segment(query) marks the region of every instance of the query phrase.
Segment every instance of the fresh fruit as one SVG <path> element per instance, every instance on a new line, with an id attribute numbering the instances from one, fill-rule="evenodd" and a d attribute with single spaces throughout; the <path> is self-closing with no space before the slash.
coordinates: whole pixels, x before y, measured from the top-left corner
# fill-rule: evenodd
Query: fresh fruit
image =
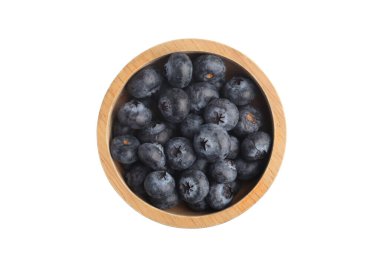
<path id="1" fill-rule="evenodd" d="M 162 82 L 162 78 L 158 71 L 152 67 L 148 67 L 141 70 L 133 76 L 127 84 L 126 89 L 128 93 L 137 98 L 142 98 L 150 96 L 159 90 Z"/>
<path id="2" fill-rule="evenodd" d="M 165 145 L 165 150 L 168 164 L 172 169 L 177 170 L 183 170 L 188 168 L 193 165 L 196 159 L 196 156 L 191 143 L 187 138 L 181 137 L 176 137 L 169 140 Z"/>
<path id="3" fill-rule="evenodd" d="M 182 173 L 180 178 L 178 182 L 178 188 L 180 197 L 187 203 L 196 203 L 200 201 L 206 197 L 209 191 L 209 183 L 207 178 L 205 174 L 198 170 L 187 170 Z"/>
<path id="4" fill-rule="evenodd" d="M 177 88 L 171 88 L 173 89 L 168 89 L 163 92 L 160 95 L 158 102 L 158 107 L 162 115 L 168 122 L 175 123 L 179 123 L 186 118 L 190 111 L 190 101 L 188 96 L 184 90 Z"/>
<path id="5" fill-rule="evenodd" d="M 205 198 L 200 201 L 196 203 L 192 204 L 191 203 L 187 203 L 188 207 L 192 210 L 198 212 L 200 212 L 208 210 L 210 208 L 207 202 L 206 203 L 206 198 Z"/>
<path id="6" fill-rule="evenodd" d="M 124 104 L 119 110 L 117 115 L 120 123 L 129 127 L 133 129 L 141 129 L 145 127 L 150 123 L 152 118 L 152 114 L 150 110 L 142 103 L 141 102 L 136 100 L 132 100 Z"/>
<path id="7" fill-rule="evenodd" d="M 117 120 L 116 119 L 113 125 L 112 132 L 112 136 L 115 137 L 124 135 L 133 134 L 133 129 L 132 129 L 128 126 L 123 125 Z"/>
<path id="8" fill-rule="evenodd" d="M 236 105 L 240 106 L 249 104 L 254 99 L 255 95 L 255 91 L 257 91 L 255 84 L 249 79 L 242 77 L 234 77 L 226 83 L 224 87 L 223 92 L 224 96 L 227 98 Z"/>
<path id="9" fill-rule="evenodd" d="M 244 136 L 252 133 L 257 132 L 262 125 L 263 122 L 262 115 L 259 111 L 252 106 L 251 105 L 247 105 L 242 107 L 241 106 L 239 113 L 239 120 L 236 126 L 233 130 L 237 137 L 244 137 Z"/>
<path id="10" fill-rule="evenodd" d="M 174 194 L 175 194 L 175 181 L 174 179 L 168 172 L 164 171 L 153 171 L 146 176 L 144 183 L 144 187 L 146 192 L 149 196 L 153 198 L 160 199 L 167 198 Z"/>
<path id="11" fill-rule="evenodd" d="M 174 190 L 174 193 L 173 193 L 167 197 L 160 198 L 156 198 L 150 197 L 149 199 L 152 205 L 160 209 L 166 210 L 175 206 L 179 203 L 179 199 L 178 195 Z"/>
<path id="12" fill-rule="evenodd" d="M 253 134 L 248 135 L 243 141 L 241 145 L 241 152 L 244 159 L 248 161 L 252 161 L 262 159 L 266 157 L 270 149 L 271 142 L 271 138 L 270 137 L 267 133 L 260 131 Z"/>
<path id="13" fill-rule="evenodd" d="M 238 156 L 239 152 L 239 150 L 240 144 L 238 139 L 234 136 L 231 136 L 230 134 L 230 151 L 228 155 L 227 156 L 228 159 L 234 159 Z"/>
<path id="14" fill-rule="evenodd" d="M 226 71 L 226 67 L 223 61 L 220 57 L 213 55 L 203 55 L 196 58 L 193 65 L 194 78 L 196 81 L 211 82 L 215 83 L 221 80 L 224 80 Z"/>
<path id="15" fill-rule="evenodd" d="M 179 88 L 183 88 L 187 86 L 190 82 L 192 77 L 193 68 L 192 63 L 190 59 L 186 54 L 182 53 L 174 53 L 170 55 L 170 56 L 167 62 L 164 66 L 164 72 L 165 76 L 170 84 L 174 87 Z"/>
<path id="16" fill-rule="evenodd" d="M 222 127 L 228 131 L 234 128 L 238 122 L 239 118 L 239 112 L 235 104 L 234 104 L 227 99 L 218 98 L 220 99 L 214 99 L 209 102 L 205 109 L 204 114 L 204 118 L 206 123 L 213 123 L 218 125 Z"/>
<path id="17" fill-rule="evenodd" d="M 232 200 L 234 195 L 234 190 L 231 184 L 224 184 L 214 183 L 210 185 L 209 193 L 206 199 L 210 207 L 215 210 L 221 210 L 225 208 L 230 204 Z"/>
<path id="18" fill-rule="evenodd" d="M 181 134 L 185 137 L 192 139 L 197 132 L 198 134 L 201 125 L 205 122 L 204 121 L 202 117 L 198 115 L 190 113 L 182 122 L 180 126 L 181 132 Z"/>
<path id="19" fill-rule="evenodd" d="M 137 131 L 136 135 L 139 140 L 144 143 L 158 143 L 163 145 L 164 144 L 172 137 L 173 133 L 173 129 L 170 127 L 164 122 L 162 122 L 152 121 L 148 126 L 143 129 Z"/>
<path id="20" fill-rule="evenodd" d="M 224 183 L 231 182 L 235 180 L 237 176 L 237 173 L 236 166 L 233 160 L 225 159 L 224 160 L 220 160 L 210 165 L 210 175 L 213 180 L 214 181 L 218 183 Z"/>
<path id="21" fill-rule="evenodd" d="M 151 172 L 151 169 L 140 163 L 136 163 L 126 171 L 125 176 L 125 180 L 127 184 L 131 189 L 134 192 L 139 195 L 145 195 L 144 182 L 146 175 Z"/>
<path id="22" fill-rule="evenodd" d="M 140 143 L 137 138 L 131 135 L 125 135 L 123 136 L 119 136 L 112 139 L 110 147 L 111 154 L 113 158 L 114 159 L 119 162 L 123 164 L 130 164 L 138 160 L 137 153 L 137 151 L 140 144 Z"/>
<path id="23" fill-rule="evenodd" d="M 147 166 L 154 170 L 164 170 L 166 165 L 166 161 L 165 157 L 164 150 L 161 144 L 153 143 L 144 143 L 139 146 L 138 151 L 138 156 L 141 162 L 145 164 Z"/>
<path id="24" fill-rule="evenodd" d="M 192 166 L 187 169 L 199 170 L 206 174 L 207 170 L 208 162 L 206 159 L 199 157 L 198 157 Z"/>
<path id="25" fill-rule="evenodd" d="M 235 162 L 237 173 L 237 178 L 244 181 L 245 180 L 254 180 L 260 174 L 261 170 L 261 165 L 260 161 L 248 162 L 240 158 L 239 158 L 235 160 Z"/>
<path id="26" fill-rule="evenodd" d="M 189 85 L 186 89 L 186 93 L 188 94 L 190 102 L 191 110 L 194 113 L 199 113 L 201 112 L 203 108 L 205 108 L 210 101 L 215 98 L 219 98 L 219 93 L 214 85 L 210 83 L 204 82 L 197 82 L 199 83 L 194 83 Z"/>
<path id="27" fill-rule="evenodd" d="M 229 153 L 230 149 L 230 139 L 228 134 L 226 130 L 219 126 L 215 124 L 205 124 L 201 126 L 199 133 L 194 136 L 194 148 L 200 157 L 206 158 L 209 162 L 214 162 L 218 160 L 225 159 Z"/>

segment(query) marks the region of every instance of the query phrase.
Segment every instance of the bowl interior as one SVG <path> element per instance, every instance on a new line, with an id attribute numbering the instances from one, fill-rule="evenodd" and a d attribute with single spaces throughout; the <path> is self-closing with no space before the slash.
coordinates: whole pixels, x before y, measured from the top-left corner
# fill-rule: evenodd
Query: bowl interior
<path id="1" fill-rule="evenodd" d="M 216 55 L 223 59 L 227 68 L 226 81 L 237 75 L 250 78 L 254 81 L 259 89 L 260 89 L 252 104 L 262 112 L 264 120 L 264 126 L 260 129 L 271 135 L 273 140 L 273 120 L 271 110 L 267 99 L 263 91 L 249 72 L 248 72 L 238 64 L 222 56 Z M 272 146 L 268 155 L 270 156 L 265 159 L 265 167 L 259 176 L 255 180 L 243 181 L 241 189 L 237 195 L 235 196 L 231 205 L 235 204 L 244 198 L 255 186 L 261 178 L 261 176 L 264 172 L 271 156 Z M 210 214 L 214 212 L 197 212 L 191 211 L 182 201 L 178 206 L 164 211 L 173 214 L 190 216 Z M 117 112 L 122 104 L 128 101 L 129 97 L 125 89 L 124 88 L 117 98 L 111 118 L 112 118 L 111 126 L 113 125 Z M 170 55 L 166 55 L 151 62 L 147 62 L 145 66 L 153 64 L 155 66 L 160 70 L 163 70 L 163 66 Z M 120 175 L 123 179 L 125 171 L 123 166 L 122 166 L 115 161 L 115 164 Z M 197 52 L 186 52 L 192 60 L 203 53 Z M 124 181 L 125 187 L 128 187 L 126 183 Z M 108 136 L 112 138 L 112 133 Z M 111 127 L 109 131 L 113 131 Z M 144 202 L 144 199 L 139 198 Z M 212 54 L 211 52 L 206 54 Z"/>

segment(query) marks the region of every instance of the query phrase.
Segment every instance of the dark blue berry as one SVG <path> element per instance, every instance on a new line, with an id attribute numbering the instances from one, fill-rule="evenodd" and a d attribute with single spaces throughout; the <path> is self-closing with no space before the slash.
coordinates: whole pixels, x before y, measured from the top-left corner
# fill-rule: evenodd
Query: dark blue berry
<path id="1" fill-rule="evenodd" d="M 230 147 L 230 151 L 228 155 L 227 156 L 228 159 L 234 159 L 238 156 L 239 152 L 240 145 L 239 140 L 235 137 L 230 135 L 230 140 L 231 144 Z"/>
<path id="2" fill-rule="evenodd" d="M 224 183 L 231 182 L 235 180 L 237 176 L 237 173 L 236 166 L 233 160 L 225 159 L 224 160 L 220 160 L 210 165 L 210 175 L 213 180 L 214 181 L 218 183 Z"/>
<path id="3" fill-rule="evenodd" d="M 226 83 L 223 90 L 224 96 L 230 100 L 235 104 L 239 106 L 244 105 L 246 105 L 253 101 L 254 97 L 255 97 L 255 93 L 257 90 L 255 84 L 249 79 L 241 77 L 233 77 L 231 80 Z"/>
<path id="4" fill-rule="evenodd" d="M 229 153 L 230 149 L 230 139 L 227 131 L 223 128 L 215 124 L 205 124 L 201 126 L 199 133 L 194 136 L 194 148 L 198 155 L 206 159 L 210 162 L 214 162 L 218 160 L 225 159 Z"/>
<path id="5" fill-rule="evenodd" d="M 241 181 L 237 180 L 235 180 L 235 181 L 227 183 L 226 184 L 230 186 L 234 195 L 238 194 L 238 193 L 240 190 L 242 186 L 242 185 Z"/>
<path id="6" fill-rule="evenodd" d="M 196 158 L 191 142 L 187 138 L 181 137 L 176 137 L 169 140 L 165 145 L 165 152 L 167 157 L 167 161 L 170 167 L 175 170 L 183 170 L 189 168 L 195 162 Z"/>
<path id="7" fill-rule="evenodd" d="M 150 197 L 159 199 L 166 198 L 167 198 L 174 194 L 175 194 L 175 181 L 174 179 L 168 172 L 164 171 L 156 171 L 149 173 L 146 177 L 144 183 L 144 187 L 146 192 Z"/>
<path id="8" fill-rule="evenodd" d="M 197 81 L 212 82 L 216 82 L 224 79 L 225 77 L 226 69 L 225 65 L 223 61 L 220 57 L 213 55 L 203 55 L 196 58 L 193 65 L 194 79 Z"/>
<path id="9" fill-rule="evenodd" d="M 195 134 L 199 132 L 200 127 L 204 122 L 203 118 L 201 116 L 194 114 L 189 114 L 182 122 L 180 126 L 181 132 L 184 137 L 190 138 L 192 139 L 193 138 Z"/>
<path id="10" fill-rule="evenodd" d="M 124 135 L 133 134 L 133 129 L 128 126 L 123 125 L 117 120 L 115 120 L 113 124 L 112 132 L 112 136 L 115 137 Z"/>
<path id="11" fill-rule="evenodd" d="M 156 69 L 148 67 L 141 70 L 132 77 L 128 83 L 126 87 L 128 93 L 137 98 L 142 98 L 150 96 L 159 90 L 163 79 Z"/>
<path id="12" fill-rule="evenodd" d="M 259 111 L 252 106 L 251 105 L 247 105 L 240 108 L 239 113 L 239 120 L 236 126 L 233 131 L 238 137 L 242 137 L 252 133 L 257 132 L 262 125 L 263 122 L 262 115 Z"/>
<path id="13" fill-rule="evenodd" d="M 168 122 L 175 123 L 179 123 L 186 118 L 190 111 L 190 103 L 189 98 L 185 91 L 181 89 L 177 88 L 173 88 L 164 91 L 160 96 L 158 102 L 158 107 L 162 115 Z"/>
<path id="14" fill-rule="evenodd" d="M 164 144 L 172 137 L 173 133 L 173 129 L 169 127 L 166 123 L 162 122 L 152 121 L 146 128 L 139 130 L 136 134 L 137 137 L 141 142 L 146 143 L 158 143 L 163 145 Z"/>
<path id="15" fill-rule="evenodd" d="M 261 171 L 262 170 L 260 161 L 248 162 L 240 158 L 239 158 L 235 160 L 235 162 L 237 173 L 237 178 L 244 181 L 247 180 L 253 180 L 257 178 Z"/>
<path id="16" fill-rule="evenodd" d="M 198 202 L 193 204 L 187 203 L 188 207 L 192 210 L 198 212 L 200 212 L 208 210 L 210 208 L 207 202 L 206 203 L 206 198 L 202 199 L 202 200 Z"/>
<path id="17" fill-rule="evenodd" d="M 260 131 L 256 132 L 256 133 L 248 135 L 243 141 L 241 145 L 241 153 L 245 160 L 250 161 L 252 161 L 262 159 L 266 157 L 270 149 L 271 142 L 271 138 L 270 137 L 267 133 Z"/>
<path id="18" fill-rule="evenodd" d="M 174 87 L 179 88 L 183 88 L 187 86 L 190 82 L 192 78 L 193 67 L 190 58 L 186 54 L 182 53 L 174 53 L 170 55 L 170 56 L 167 62 L 164 66 L 164 72 L 167 79 L 170 84 Z"/>
<path id="19" fill-rule="evenodd" d="M 119 136 L 112 139 L 110 147 L 111 154 L 113 158 L 114 159 L 119 162 L 123 164 L 130 164 L 138 160 L 137 153 L 137 151 L 140 144 L 140 143 L 137 138 L 131 135 L 125 135 L 123 136 Z"/>
<path id="20" fill-rule="evenodd" d="M 176 192 L 174 192 L 174 193 L 167 197 L 161 198 L 156 198 L 150 197 L 149 200 L 152 205 L 160 209 L 167 210 L 165 209 L 169 209 L 175 206 L 179 203 L 179 198 Z"/>
<path id="21" fill-rule="evenodd" d="M 133 100 L 126 103 L 122 106 L 118 112 L 118 119 L 122 124 L 134 129 L 140 129 L 145 127 L 150 123 L 152 118 L 152 114 L 150 110 L 143 104 L 137 100 Z"/>
<path id="22" fill-rule="evenodd" d="M 187 203 L 196 203 L 200 201 L 206 197 L 208 193 L 209 189 L 209 183 L 207 178 L 205 174 L 198 170 L 187 170 L 182 173 L 180 178 L 178 182 L 178 189 L 180 197 Z"/>
<path id="23" fill-rule="evenodd" d="M 200 82 L 198 83 L 194 83 L 190 85 L 186 88 L 186 93 L 188 94 L 190 101 L 191 111 L 195 113 L 199 113 L 204 108 L 205 108 L 210 101 L 215 98 L 219 98 L 219 93 L 214 85 L 210 83 L 204 82 Z"/>
<path id="24" fill-rule="evenodd" d="M 206 199 L 207 202 L 212 209 L 217 210 L 221 210 L 225 208 L 231 203 L 234 196 L 234 190 L 231 184 L 224 184 L 214 183 L 209 186 L 211 187 L 210 188 L 209 193 Z"/>
<path id="25" fill-rule="evenodd" d="M 206 123 L 211 123 L 216 124 L 222 127 L 228 131 L 234 128 L 238 122 L 239 118 L 239 112 L 235 104 L 234 104 L 227 99 L 219 98 L 221 99 L 214 99 L 210 101 L 206 107 L 203 115 Z"/>
<path id="26" fill-rule="evenodd" d="M 133 192 L 139 195 L 145 195 L 144 182 L 146 175 L 151 172 L 150 168 L 149 168 L 144 165 L 140 163 L 136 163 L 126 171 L 125 176 L 125 180 L 127 184 Z"/>
<path id="27" fill-rule="evenodd" d="M 198 157 L 197 159 L 192 166 L 188 168 L 190 170 L 191 169 L 195 170 L 199 170 L 206 174 L 207 172 L 208 161 L 206 159 Z"/>
<path id="28" fill-rule="evenodd" d="M 138 151 L 138 156 L 141 162 L 145 164 L 147 166 L 154 170 L 164 170 L 165 168 L 166 163 L 164 151 L 162 145 L 155 143 L 144 143 L 139 146 Z"/>

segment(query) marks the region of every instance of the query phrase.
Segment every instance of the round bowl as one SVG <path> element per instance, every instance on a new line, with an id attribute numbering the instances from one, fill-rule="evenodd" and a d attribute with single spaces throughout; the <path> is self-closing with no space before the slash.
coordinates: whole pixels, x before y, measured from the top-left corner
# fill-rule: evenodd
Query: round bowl
<path id="1" fill-rule="evenodd" d="M 254 62 L 238 51 L 225 45 L 211 41 L 195 39 L 182 39 L 168 42 L 158 45 L 140 54 L 125 66 L 113 81 L 104 98 L 99 114 L 97 130 L 97 140 L 100 159 L 104 170 L 111 184 L 119 195 L 131 206 L 141 214 L 157 222 L 174 227 L 191 228 L 199 228 L 212 226 L 223 223 L 232 219 L 243 213 L 260 199 L 268 189 L 276 177 L 284 155 L 286 135 L 285 120 L 281 103 L 277 94 L 270 81 Z M 181 205 L 166 211 L 156 208 L 143 200 L 131 191 L 123 179 L 123 170 L 119 164 L 112 159 L 109 148 L 109 144 L 112 137 L 111 131 L 114 118 L 114 111 L 129 98 L 123 89 L 130 78 L 138 71 L 147 65 L 156 62 L 174 52 L 185 52 L 191 54 L 207 53 L 221 56 L 227 63 L 227 69 L 239 68 L 256 81 L 262 92 L 263 98 L 262 102 L 266 102 L 267 112 L 272 121 L 271 129 L 273 140 L 271 154 L 266 168 L 263 172 L 260 179 L 253 182 L 246 182 L 239 193 L 235 198 L 231 206 L 219 212 L 203 213 L 191 212 L 185 206 Z"/>

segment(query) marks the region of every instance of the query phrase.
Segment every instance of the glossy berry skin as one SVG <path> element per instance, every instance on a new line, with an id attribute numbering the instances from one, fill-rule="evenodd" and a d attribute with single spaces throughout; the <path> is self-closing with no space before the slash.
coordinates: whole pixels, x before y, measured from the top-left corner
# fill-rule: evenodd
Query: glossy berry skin
<path id="1" fill-rule="evenodd" d="M 228 81 L 224 87 L 223 91 L 224 97 L 228 98 L 230 101 L 239 106 L 246 105 L 253 101 L 257 89 L 255 85 L 252 80 L 242 77 L 234 77 L 229 81 Z"/>
<path id="2" fill-rule="evenodd" d="M 225 184 L 214 183 L 210 185 L 210 188 L 209 193 L 206 199 L 207 202 L 212 209 L 217 210 L 221 210 L 225 208 L 231 203 L 234 196 L 234 190 L 232 186 L 233 185 Z"/>
<path id="3" fill-rule="evenodd" d="M 133 129 L 128 126 L 122 125 L 117 119 L 113 124 L 112 133 L 113 137 L 121 136 L 126 135 L 133 135 Z"/>
<path id="4" fill-rule="evenodd" d="M 140 144 L 140 143 L 137 138 L 131 135 L 125 135 L 123 136 L 119 136 L 112 139 L 110 147 L 111 154 L 114 160 L 115 160 L 123 164 L 129 164 L 133 163 L 138 160 L 137 153 L 138 148 Z"/>
<path id="5" fill-rule="evenodd" d="M 132 100 L 124 104 L 119 110 L 117 115 L 120 123 L 129 127 L 133 129 L 141 129 L 145 127 L 150 123 L 152 118 L 152 114 L 150 110 L 142 103 L 141 102 L 136 100 Z"/>
<path id="6" fill-rule="evenodd" d="M 144 186 L 145 190 L 148 195 L 149 196 L 153 198 L 160 199 L 167 198 L 174 194 L 175 194 L 175 181 L 174 179 L 168 172 L 164 171 L 156 171 L 149 173 L 146 177 L 144 182 Z"/>
<path id="7" fill-rule="evenodd" d="M 178 88 L 183 88 L 187 86 L 191 81 L 192 77 L 193 67 L 192 63 L 190 59 L 186 54 L 182 53 L 174 53 L 170 55 L 170 56 L 167 62 L 164 66 L 164 72 L 166 77 L 168 81 L 173 87 Z"/>
<path id="8" fill-rule="evenodd" d="M 209 189 L 209 183 L 207 178 L 205 174 L 198 170 L 187 170 L 182 173 L 180 178 L 178 182 L 178 191 L 181 199 L 188 203 L 196 203 L 200 201 L 206 197 L 208 193 Z"/>
<path id="9" fill-rule="evenodd" d="M 227 99 L 220 98 L 214 99 L 210 101 L 206 107 L 203 115 L 206 123 L 211 123 L 216 124 L 222 127 L 228 131 L 234 128 L 238 122 L 239 118 L 239 113 L 238 109 L 235 104 L 234 104 Z"/>
<path id="10" fill-rule="evenodd" d="M 233 160 L 225 159 L 224 160 L 220 160 L 210 165 L 210 173 L 209 173 L 212 180 L 218 183 L 224 183 L 231 182 L 235 180 L 237 176 L 237 173 L 236 166 Z"/>
<path id="11" fill-rule="evenodd" d="M 210 82 L 214 83 L 225 79 L 226 67 L 223 61 L 220 57 L 213 55 L 201 55 L 195 59 L 193 66 L 194 77 L 195 81 Z"/>
<path id="12" fill-rule="evenodd" d="M 199 133 L 194 136 L 193 144 L 195 150 L 199 156 L 206 159 L 210 162 L 214 162 L 220 160 L 225 159 L 229 153 L 230 149 L 230 139 L 227 131 L 223 128 L 215 124 L 205 124 L 201 126 Z"/>
<path id="13" fill-rule="evenodd" d="M 152 205 L 160 209 L 164 210 L 169 209 L 175 206 L 179 203 L 179 198 L 177 193 L 175 191 L 174 193 L 167 197 L 161 198 L 156 198 L 150 197 L 149 200 Z"/>
<path id="14" fill-rule="evenodd" d="M 265 158 L 267 156 L 270 149 L 271 141 L 270 135 L 266 133 L 261 131 L 256 132 L 256 133 L 248 135 L 243 141 L 241 145 L 241 153 L 244 159 L 248 161 L 253 161 Z"/>
<path id="15" fill-rule="evenodd" d="M 145 128 L 138 131 L 137 131 L 136 135 L 139 140 L 143 143 L 158 143 L 163 145 L 164 144 L 173 136 L 173 129 L 166 124 L 167 123 L 161 122 L 153 121 Z"/>
<path id="16" fill-rule="evenodd" d="M 180 126 L 181 134 L 185 137 L 193 139 L 191 138 L 193 138 L 195 134 L 199 132 L 200 127 L 204 122 L 203 118 L 199 115 L 194 114 L 190 113 L 182 122 Z"/>
<path id="17" fill-rule="evenodd" d="M 183 170 L 188 168 L 193 165 L 196 159 L 196 156 L 191 143 L 187 138 L 181 137 L 176 137 L 169 140 L 165 145 L 165 151 L 168 163 L 171 168 L 175 170 Z"/>
<path id="18" fill-rule="evenodd" d="M 200 201 L 196 203 L 192 204 L 189 203 L 187 204 L 190 209 L 194 211 L 199 212 L 205 211 L 209 209 L 210 209 L 210 208 L 207 202 L 206 203 L 206 198 L 205 198 Z"/>
<path id="19" fill-rule="evenodd" d="M 231 136 L 230 134 L 230 151 L 228 155 L 227 156 L 228 159 L 234 159 L 238 156 L 239 152 L 240 144 L 238 139 L 234 136 Z"/>
<path id="20" fill-rule="evenodd" d="M 251 105 L 248 105 L 241 107 L 239 111 L 239 120 L 236 126 L 233 130 L 236 136 L 241 137 L 257 132 L 262 125 L 263 121 L 263 118 L 261 113 Z"/>
<path id="21" fill-rule="evenodd" d="M 126 89 L 129 94 L 136 98 L 142 98 L 150 96 L 159 90 L 162 83 L 162 77 L 157 70 L 151 67 L 148 67 L 141 70 L 133 76 L 127 84 Z"/>
<path id="22" fill-rule="evenodd" d="M 139 195 L 145 195 L 144 182 L 146 175 L 151 172 L 151 169 L 140 163 L 136 163 L 126 171 L 125 176 L 125 180 L 127 184 L 133 192 Z"/>
<path id="23" fill-rule="evenodd" d="M 239 158 L 235 160 L 235 162 L 237 173 L 237 179 L 245 181 L 248 180 L 252 180 L 257 179 L 258 174 L 259 175 L 262 170 L 261 163 L 260 161 L 248 162 L 240 158 Z"/>
<path id="24" fill-rule="evenodd" d="M 219 93 L 217 89 L 213 84 L 205 82 L 197 82 L 199 83 L 194 83 L 190 85 L 186 88 L 186 93 L 188 94 L 190 101 L 191 111 L 196 114 L 201 112 L 201 110 L 205 108 L 210 101 L 215 98 L 219 98 Z"/>
<path id="25" fill-rule="evenodd" d="M 144 143 L 139 146 L 138 151 L 138 156 L 141 162 L 145 164 L 147 166 L 154 170 L 165 170 L 166 162 L 164 151 L 162 145 L 155 143 Z"/>
<path id="26" fill-rule="evenodd" d="M 158 102 L 158 107 L 162 115 L 168 122 L 175 123 L 180 123 L 186 118 L 190 111 L 190 101 L 188 96 L 184 90 L 177 88 L 171 88 L 173 89 L 168 89 L 163 92 L 160 95 Z"/>
<path id="27" fill-rule="evenodd" d="M 208 161 L 206 159 L 198 157 L 192 166 L 187 169 L 199 170 L 206 174 L 207 172 L 208 165 Z"/>

